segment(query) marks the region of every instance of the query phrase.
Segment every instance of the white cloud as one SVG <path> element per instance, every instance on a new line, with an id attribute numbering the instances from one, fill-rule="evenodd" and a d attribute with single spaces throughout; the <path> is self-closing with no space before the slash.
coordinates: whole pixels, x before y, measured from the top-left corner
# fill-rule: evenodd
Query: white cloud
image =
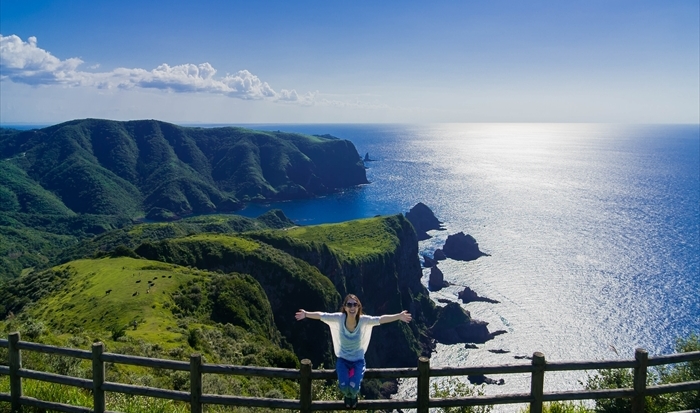
<path id="1" fill-rule="evenodd" d="M 62 61 L 44 50 L 37 47 L 37 37 L 29 37 L 28 42 L 23 42 L 17 35 L 5 36 L 0 35 L 0 80 L 9 79 L 16 82 L 30 84 L 60 84 L 77 85 L 81 83 L 76 68 L 84 62 L 76 57 Z"/>
<path id="2" fill-rule="evenodd" d="M 277 92 L 251 72 L 244 70 L 216 79 L 217 70 L 208 63 L 175 65 L 162 64 L 152 70 L 137 68 L 118 68 L 108 72 L 85 72 L 77 69 L 84 62 L 78 58 L 61 60 L 45 50 L 38 47 L 36 37 L 30 37 L 26 43 L 16 35 L 4 36 L 0 35 L 0 79 L 34 86 L 45 85 L 56 85 L 94 87 L 105 89 L 115 88 L 128 89 L 136 88 L 155 89 L 180 93 L 208 93 L 249 100 L 267 100 L 308 105 L 313 105 L 315 94 L 309 93 L 301 96 L 294 90 L 283 90 Z M 94 69 L 100 65 L 94 65 L 89 68 Z"/>

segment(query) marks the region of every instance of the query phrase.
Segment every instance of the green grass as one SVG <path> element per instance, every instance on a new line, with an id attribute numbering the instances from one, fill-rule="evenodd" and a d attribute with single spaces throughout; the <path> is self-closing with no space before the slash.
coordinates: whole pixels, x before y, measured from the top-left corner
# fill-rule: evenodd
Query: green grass
<path id="1" fill-rule="evenodd" d="M 253 241 L 246 239 L 229 235 L 221 234 L 197 234 L 185 238 L 175 239 L 174 243 L 182 242 L 183 243 L 200 242 L 198 241 L 207 242 L 212 242 L 220 244 L 225 247 L 243 251 L 247 253 L 254 251 L 260 248 L 259 244 Z"/>
<path id="2" fill-rule="evenodd" d="M 73 272 L 69 283 L 62 289 L 40 300 L 28 309 L 28 314 L 61 331 L 80 329 L 108 334 L 124 330 L 127 336 L 149 342 L 160 342 L 167 346 L 176 346 L 183 341 L 182 335 L 171 331 L 177 329 L 177 323 L 170 309 L 172 305 L 171 295 L 183 284 L 201 274 L 202 272 L 159 262 L 120 257 L 94 260 L 79 260 L 57 267 Z"/>
<path id="3" fill-rule="evenodd" d="M 324 243 L 339 254 L 351 259 L 359 259 L 387 253 L 394 250 L 398 245 L 399 241 L 393 232 L 387 230 L 383 222 L 388 217 L 376 217 L 365 219 L 357 220 L 335 224 L 329 224 L 291 228 L 285 231 L 287 235 L 306 241 L 314 241 Z"/>

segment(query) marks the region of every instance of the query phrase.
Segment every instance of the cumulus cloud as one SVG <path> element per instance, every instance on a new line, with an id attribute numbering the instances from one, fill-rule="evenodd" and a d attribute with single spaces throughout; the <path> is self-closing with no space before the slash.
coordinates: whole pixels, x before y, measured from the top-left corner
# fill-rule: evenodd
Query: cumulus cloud
<path id="1" fill-rule="evenodd" d="M 77 69 L 84 62 L 78 58 L 60 59 L 37 46 L 37 37 L 30 37 L 26 43 L 16 35 L 4 36 L 0 34 L 0 80 L 37 86 L 42 85 L 63 85 L 72 87 L 85 86 L 105 89 L 116 88 L 126 89 L 141 88 L 157 89 L 179 93 L 207 93 L 218 94 L 240 99 L 257 100 L 261 99 L 306 105 L 313 104 L 315 94 L 309 93 L 300 96 L 295 90 L 282 89 L 279 93 L 248 70 L 242 70 L 216 79 L 217 70 L 208 63 L 175 65 L 163 64 L 151 70 L 136 68 L 118 68 L 108 72 L 88 72 Z"/>
<path id="2" fill-rule="evenodd" d="M 9 79 L 19 83 L 36 84 L 64 84 L 75 85 L 80 84 L 79 73 L 76 68 L 84 62 L 77 58 L 62 60 L 55 57 L 48 52 L 37 47 L 37 37 L 29 37 L 28 42 L 23 42 L 17 35 L 7 36 L 0 35 L 0 75 L 2 80 Z"/>

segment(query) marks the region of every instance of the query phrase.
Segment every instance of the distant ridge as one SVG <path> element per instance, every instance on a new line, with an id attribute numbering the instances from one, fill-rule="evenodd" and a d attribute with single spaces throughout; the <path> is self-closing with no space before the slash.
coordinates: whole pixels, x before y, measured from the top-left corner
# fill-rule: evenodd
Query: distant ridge
<path id="1" fill-rule="evenodd" d="M 81 119 L 30 131 L 2 129 L 0 136 L 0 169 L 0 212 L 35 213 L 58 215 L 90 214 L 166 220 L 197 213 L 225 212 L 240 209 L 245 202 L 307 198 L 367 182 L 362 160 L 352 142 L 327 136 L 314 136 L 295 133 L 257 131 L 236 127 L 203 128 L 199 127 L 183 127 L 155 120 L 142 120 L 123 122 L 98 119 Z"/>

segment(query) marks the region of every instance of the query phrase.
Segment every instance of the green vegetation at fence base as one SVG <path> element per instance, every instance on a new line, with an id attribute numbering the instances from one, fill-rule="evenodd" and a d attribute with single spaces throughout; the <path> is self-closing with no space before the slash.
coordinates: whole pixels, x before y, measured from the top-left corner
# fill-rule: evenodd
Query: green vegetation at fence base
<path id="1" fill-rule="evenodd" d="M 666 394 L 646 397 L 646 412 L 655 413 L 700 409 L 700 390 L 695 391 Z M 647 386 L 700 380 L 700 361 L 696 360 L 650 371 L 647 377 Z M 602 370 L 587 379 L 586 389 L 603 389 L 634 388 L 634 377 L 632 371 L 628 369 L 618 369 L 616 370 Z M 614 413 L 631 411 L 631 399 L 602 399 L 596 401 L 596 412 Z M 696 351 L 700 351 L 700 337 L 697 331 L 687 337 L 678 339 L 676 345 L 676 352 L 681 353 Z"/>

